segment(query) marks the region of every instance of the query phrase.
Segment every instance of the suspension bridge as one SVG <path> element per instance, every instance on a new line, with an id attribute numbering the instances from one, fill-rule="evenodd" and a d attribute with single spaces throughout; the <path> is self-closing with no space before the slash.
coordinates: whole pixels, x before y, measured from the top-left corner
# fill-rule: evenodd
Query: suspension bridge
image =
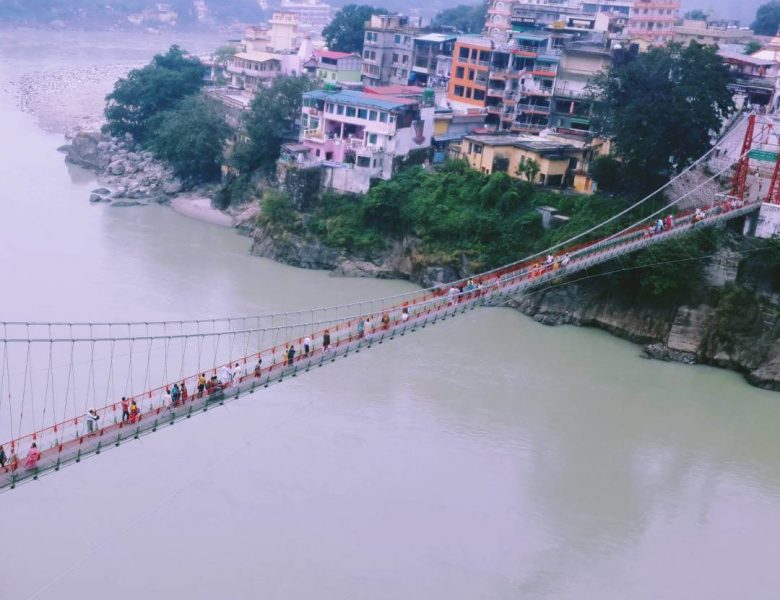
<path id="1" fill-rule="evenodd" d="M 76 323 L 2 322 L 0 378 L 0 436 L 4 466 L 0 467 L 0 490 L 9 489 L 132 440 L 258 390 L 422 329 L 487 304 L 563 279 L 611 260 L 689 234 L 692 230 L 713 227 L 742 217 L 754 218 L 761 206 L 780 207 L 780 160 L 776 151 L 767 195 L 751 194 L 748 179 L 757 150 L 765 161 L 773 123 L 752 115 L 744 118 L 711 150 L 685 170 L 684 174 L 727 150 L 736 133 L 744 131 L 744 140 L 731 157 L 719 156 L 719 170 L 666 205 L 613 234 L 592 239 L 596 232 L 641 206 L 658 192 L 651 194 L 603 222 L 551 248 L 511 264 L 440 287 L 343 305 L 286 313 L 202 320 L 113 323 Z M 728 193 L 680 211 L 679 204 L 729 170 L 732 181 Z M 674 217 L 656 226 L 656 218 L 674 213 Z"/>

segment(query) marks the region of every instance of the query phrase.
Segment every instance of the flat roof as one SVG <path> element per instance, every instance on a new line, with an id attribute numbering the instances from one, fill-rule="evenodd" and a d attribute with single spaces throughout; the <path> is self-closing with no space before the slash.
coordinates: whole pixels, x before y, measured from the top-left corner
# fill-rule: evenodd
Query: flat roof
<path id="1" fill-rule="evenodd" d="M 254 51 L 247 52 L 242 52 L 235 55 L 236 58 L 258 62 L 266 62 L 274 60 L 281 61 L 282 56 L 275 54 L 266 52 Z"/>
<path id="2" fill-rule="evenodd" d="M 336 60 L 350 57 L 359 58 L 357 55 L 344 52 L 340 52 L 327 50 L 320 50 L 313 52 L 315 56 L 323 58 L 328 58 Z"/>
<path id="3" fill-rule="evenodd" d="M 457 35 L 453 34 L 430 33 L 423 35 L 414 37 L 414 41 L 415 40 L 430 42 L 434 42 L 438 43 L 457 39 Z"/>
<path id="4" fill-rule="evenodd" d="M 511 146 L 543 154 L 553 154 L 555 158 L 564 158 L 563 152 L 569 151 L 578 150 L 574 145 L 568 143 L 551 141 L 531 136 L 505 134 L 495 135 L 476 135 L 468 134 L 463 138 L 489 146 Z"/>
<path id="5" fill-rule="evenodd" d="M 736 54 L 722 51 L 718 53 L 722 58 L 734 61 L 757 66 L 770 66 L 776 64 L 773 60 L 767 60 L 744 54 Z"/>
<path id="6" fill-rule="evenodd" d="M 398 109 L 418 102 L 412 99 L 372 94 L 350 90 L 337 90 L 333 91 L 323 90 L 314 90 L 303 94 L 304 98 L 320 100 L 345 104 L 365 106 L 386 110 Z"/>

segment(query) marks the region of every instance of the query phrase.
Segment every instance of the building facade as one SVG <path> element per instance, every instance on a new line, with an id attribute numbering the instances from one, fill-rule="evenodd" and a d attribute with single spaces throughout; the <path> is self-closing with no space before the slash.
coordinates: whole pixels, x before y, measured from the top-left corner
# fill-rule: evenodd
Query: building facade
<path id="1" fill-rule="evenodd" d="M 400 15 L 372 15 L 371 20 L 366 23 L 364 40 L 362 77 L 365 84 L 374 86 L 391 84 L 404 85 L 408 83 L 412 67 L 413 47 L 413 38 L 420 30 L 408 17 Z"/>
<path id="2" fill-rule="evenodd" d="M 331 6 L 318 0 L 282 0 L 280 8 L 283 12 L 297 15 L 299 28 L 302 33 L 308 33 L 315 37 L 320 37 L 322 30 L 331 22 L 333 11 Z"/>
<path id="3" fill-rule="evenodd" d="M 362 60 L 360 56 L 356 54 L 322 50 L 314 52 L 314 57 L 317 63 L 316 72 L 316 76 L 324 82 L 337 83 L 358 83 L 361 81 L 362 65 Z"/>
<path id="4" fill-rule="evenodd" d="M 414 37 L 413 42 L 413 61 L 408 80 L 409 84 L 414 85 L 442 88 L 446 89 L 449 79 L 452 62 L 452 57 L 457 36 L 449 34 L 430 33 L 425 35 Z"/>
<path id="5" fill-rule="evenodd" d="M 229 59 L 226 70 L 230 78 L 229 87 L 255 92 L 268 81 L 282 74 L 282 56 L 266 52 L 240 52 Z"/>
<path id="6" fill-rule="evenodd" d="M 634 4 L 628 24 L 627 36 L 641 36 L 647 38 L 652 44 L 661 45 L 672 41 L 674 36 L 673 28 L 679 19 L 680 2 L 676 0 L 636 0 Z"/>
<path id="7" fill-rule="evenodd" d="M 448 86 L 448 98 L 451 103 L 468 107 L 485 107 L 486 102 L 489 71 L 493 44 L 489 39 L 479 36 L 459 36 L 454 46 L 450 79 Z"/>

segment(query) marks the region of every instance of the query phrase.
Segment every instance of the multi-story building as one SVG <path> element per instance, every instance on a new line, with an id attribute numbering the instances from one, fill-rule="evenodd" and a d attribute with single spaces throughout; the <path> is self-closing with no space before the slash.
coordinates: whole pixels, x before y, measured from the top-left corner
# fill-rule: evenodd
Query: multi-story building
<path id="1" fill-rule="evenodd" d="M 680 5 L 679 0 L 636 0 L 628 23 L 627 33 L 629 37 L 638 36 L 644 37 L 654 44 L 659 45 L 672 41 L 674 33 L 673 28 L 678 20 Z"/>
<path id="2" fill-rule="evenodd" d="M 366 23 L 363 53 L 363 66 L 362 75 L 364 83 L 375 86 L 388 84 L 403 85 L 408 83 L 412 66 L 413 46 L 413 38 L 419 31 L 419 27 L 414 23 L 407 16 L 397 15 L 372 15 L 371 20 Z"/>
<path id="3" fill-rule="evenodd" d="M 744 43 L 750 41 L 753 37 L 752 31 L 735 27 L 722 27 L 705 21 L 685 19 L 682 24 L 673 26 L 672 31 L 672 41 L 681 43 L 686 45 L 693 40 L 702 45 L 713 45 L 734 44 Z"/>
<path id="4" fill-rule="evenodd" d="M 298 17 L 299 30 L 303 33 L 309 33 L 315 37 L 319 37 L 325 26 L 329 24 L 332 18 L 332 7 L 329 5 L 318 0 L 282 0 L 280 9 L 284 12 L 296 14 Z"/>
<path id="5" fill-rule="evenodd" d="M 286 12 L 274 12 L 269 22 L 270 27 L 269 31 L 270 43 L 270 48 L 274 51 L 280 52 L 293 50 L 299 48 L 302 36 L 299 32 L 299 18 L 297 14 Z"/>
<path id="6" fill-rule="evenodd" d="M 282 57 L 276 54 L 252 51 L 238 53 L 229 59 L 226 71 L 230 78 L 229 87 L 236 88 L 250 92 L 255 92 L 268 81 L 282 73 Z"/>
<path id="7" fill-rule="evenodd" d="M 484 33 L 491 39 L 497 42 L 504 42 L 508 40 L 509 33 L 512 29 L 511 19 L 513 3 L 514 4 L 513 0 L 489 0 L 487 8 L 487 12 Z"/>
<path id="8" fill-rule="evenodd" d="M 357 83 L 361 82 L 362 62 L 360 55 L 340 52 L 319 50 L 314 52 L 314 57 L 317 63 L 316 70 L 316 76 L 324 82 L 339 83 Z"/>
<path id="9" fill-rule="evenodd" d="M 451 103 L 468 107 L 484 107 L 486 102 L 489 70 L 493 44 L 490 39 L 480 36 L 459 36 L 454 46 L 452 64 L 448 89 L 448 98 Z"/>
<path id="10" fill-rule="evenodd" d="M 755 105 L 764 106 L 776 106 L 778 97 L 780 97 L 780 65 L 777 61 L 748 55 L 729 52 L 721 50 L 719 54 L 735 76 L 729 86 L 733 94 L 738 107 Z M 763 53 L 758 51 L 757 56 Z"/>
<path id="11" fill-rule="evenodd" d="M 413 38 L 413 62 L 409 76 L 409 83 L 413 85 L 446 88 L 449 79 L 452 62 L 452 57 L 455 43 L 457 36 L 450 34 L 431 33 L 424 35 Z"/>
<path id="12" fill-rule="evenodd" d="M 568 45 L 562 52 L 558 73 L 554 89 L 550 125 L 560 132 L 583 134 L 590 133 L 593 108 L 593 99 L 588 86 L 593 78 L 612 64 L 612 53 L 604 43 L 590 42 L 581 42 Z"/>
<path id="13" fill-rule="evenodd" d="M 334 89 L 306 92 L 303 96 L 300 142 L 287 150 L 281 161 L 289 166 L 318 167 L 323 169 L 323 186 L 341 191 L 359 193 L 367 191 L 373 178 L 388 179 L 392 176 L 395 160 L 406 156 L 412 151 L 430 147 L 434 124 L 434 103 L 423 100 L 422 90 L 418 97 L 400 97 L 347 90 Z"/>

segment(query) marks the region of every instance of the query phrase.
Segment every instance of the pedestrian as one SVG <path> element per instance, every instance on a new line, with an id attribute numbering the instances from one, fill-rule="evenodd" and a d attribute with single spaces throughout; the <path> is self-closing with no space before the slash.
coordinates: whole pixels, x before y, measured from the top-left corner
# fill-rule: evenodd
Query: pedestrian
<path id="1" fill-rule="evenodd" d="M 177 407 L 181 398 L 181 392 L 178 383 L 174 383 L 173 387 L 171 391 L 171 402 L 173 407 Z"/>
<path id="2" fill-rule="evenodd" d="M 323 334 L 323 352 L 325 352 L 329 351 L 330 344 L 331 342 L 331 338 L 330 333 L 328 329 L 326 329 Z"/>
<path id="3" fill-rule="evenodd" d="M 381 320 L 383 329 L 386 330 L 389 328 L 390 320 L 388 313 L 384 313 Z"/>
<path id="4" fill-rule="evenodd" d="M 188 392 L 185 381 L 182 381 L 180 388 L 181 392 L 181 397 L 182 403 L 186 403 L 188 399 Z"/>
<path id="5" fill-rule="evenodd" d="M 3 446 L 0 446 L 0 468 L 4 468 L 6 463 L 7 459 L 4 448 Z"/>
<path id="6" fill-rule="evenodd" d="M 213 394 L 217 386 L 217 380 L 216 376 L 212 376 L 208 381 L 205 386 L 205 388 L 207 395 L 209 395 Z"/>
<path id="7" fill-rule="evenodd" d="M 218 378 L 219 383 L 223 385 L 223 386 L 227 386 L 230 382 L 232 378 L 232 374 L 228 366 L 222 366 L 219 371 Z"/>
<path id="8" fill-rule="evenodd" d="M 91 409 L 86 416 L 88 434 L 92 434 L 97 431 L 97 422 L 99 418 L 95 409 Z"/>
<path id="9" fill-rule="evenodd" d="M 131 423 L 135 423 L 138 417 L 139 413 L 139 409 L 137 403 L 133 398 L 130 405 L 129 418 Z"/>
<path id="10" fill-rule="evenodd" d="M 259 378 L 261 376 L 262 368 L 262 358 L 258 356 L 258 360 L 255 366 L 254 371 L 254 375 Z"/>
<path id="11" fill-rule="evenodd" d="M 401 318 L 403 322 L 406 322 L 409 318 L 409 314 L 407 306 L 406 308 L 405 306 L 402 310 Z"/>
<path id="12" fill-rule="evenodd" d="M 11 471 L 15 471 L 17 469 L 19 460 L 13 445 L 12 444 L 10 456 L 8 460 L 8 466 Z"/>
<path id="13" fill-rule="evenodd" d="M 231 373 L 232 379 L 236 384 L 240 383 L 240 382 L 244 374 L 244 370 L 238 362 L 234 364 L 233 372 Z"/>
<path id="14" fill-rule="evenodd" d="M 35 442 L 33 442 L 25 460 L 25 469 L 32 470 L 36 468 L 40 457 L 40 452 Z"/>
<path id="15" fill-rule="evenodd" d="M 126 397 L 122 397 L 121 403 L 122 413 L 122 422 L 129 420 L 130 416 L 129 408 L 130 404 Z"/>
<path id="16" fill-rule="evenodd" d="M 287 351 L 287 362 L 288 366 L 293 366 L 294 362 L 295 353 L 296 353 L 295 349 L 293 345 L 290 345 Z"/>
<path id="17" fill-rule="evenodd" d="M 304 347 L 304 356 L 308 357 L 309 353 L 312 351 L 312 339 L 307 335 L 304 339 L 303 343 Z"/>
<path id="18" fill-rule="evenodd" d="M 201 373 L 198 379 L 197 386 L 198 393 L 198 397 L 202 397 L 203 394 L 206 387 L 207 381 L 205 375 L 205 373 Z"/>
<path id="19" fill-rule="evenodd" d="M 357 335 L 358 339 L 362 339 L 364 337 L 365 325 L 365 320 L 362 316 L 358 321 L 357 328 Z"/>
<path id="20" fill-rule="evenodd" d="M 166 408 L 170 408 L 172 403 L 172 399 L 171 390 L 166 387 L 163 391 L 160 396 L 160 401 L 162 406 Z"/>

